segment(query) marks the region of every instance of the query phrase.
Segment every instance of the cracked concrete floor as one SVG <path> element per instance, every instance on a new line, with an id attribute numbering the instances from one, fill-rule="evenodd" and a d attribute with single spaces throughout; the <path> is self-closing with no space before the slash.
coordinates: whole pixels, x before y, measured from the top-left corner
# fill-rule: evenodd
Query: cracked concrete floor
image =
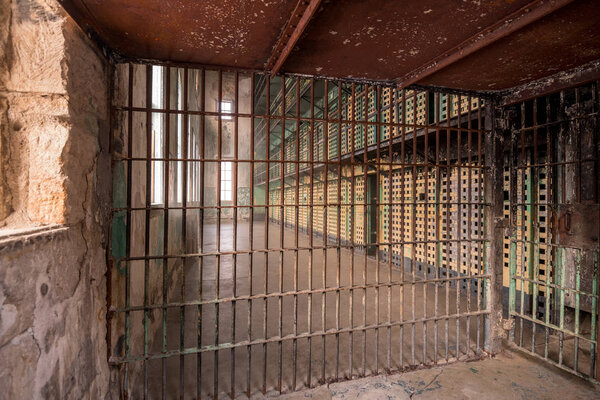
<path id="1" fill-rule="evenodd" d="M 399 374 L 377 376 L 336 383 L 301 392 L 280 396 L 279 399 L 291 400 L 310 398 L 322 400 L 331 399 L 399 399 L 484 399 L 488 400 L 499 399 L 600 399 L 600 388 L 590 383 L 551 366 L 546 365 L 523 354 L 508 349 L 494 358 L 470 363 L 460 362 L 449 365 Z"/>

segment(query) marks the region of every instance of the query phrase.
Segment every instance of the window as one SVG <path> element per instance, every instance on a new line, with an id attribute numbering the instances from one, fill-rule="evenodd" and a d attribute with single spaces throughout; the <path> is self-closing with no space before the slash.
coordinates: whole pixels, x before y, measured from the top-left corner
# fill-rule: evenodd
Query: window
<path id="1" fill-rule="evenodd" d="M 226 161 L 221 163 L 221 172 L 220 193 L 221 201 L 232 201 L 232 162 Z"/>
<path id="2" fill-rule="evenodd" d="M 152 158 L 163 158 L 165 146 L 164 139 L 164 117 L 162 113 L 152 113 L 151 119 L 152 141 Z M 152 160 L 152 181 L 151 204 L 160 204 L 164 202 L 164 168 L 163 161 L 158 161 Z M 163 107 L 164 99 L 164 92 L 163 88 L 164 78 L 164 71 L 163 67 L 157 66 L 152 66 L 152 103 L 151 107 L 155 109 Z"/>
<path id="3" fill-rule="evenodd" d="M 225 100 L 220 103 L 221 104 L 220 111 L 223 114 L 230 114 L 233 112 L 232 108 L 232 102 L 230 101 L 225 101 Z M 230 120 L 233 118 L 229 115 L 222 115 L 222 120 Z"/>
<path id="4" fill-rule="evenodd" d="M 183 120 L 184 116 L 181 114 L 176 114 L 177 127 L 177 134 L 176 157 L 180 159 L 184 158 L 183 149 Z M 176 195 L 177 203 L 183 203 L 183 162 L 176 162 L 176 169 L 177 173 L 176 180 Z M 179 70 L 177 72 L 177 84 L 176 105 L 176 109 L 181 110 L 183 109 L 183 88 L 184 80 L 183 71 Z"/>
<path id="5" fill-rule="evenodd" d="M 166 158 L 173 159 L 184 159 L 183 148 L 184 135 L 183 128 L 183 113 L 173 113 L 167 118 L 164 113 L 151 113 L 152 149 L 151 158 L 156 159 Z M 183 109 L 183 70 L 171 70 L 171 77 L 166 77 L 165 67 L 152 66 L 152 101 L 151 108 L 157 109 L 169 108 L 179 110 Z M 165 160 L 152 160 L 151 195 L 151 204 L 156 205 L 165 204 L 165 190 L 169 190 L 169 202 L 183 203 L 183 162 L 177 161 L 172 161 L 169 176 L 165 178 Z M 167 78 L 172 82 L 171 99 L 169 105 L 165 104 L 166 100 L 165 91 L 165 83 Z M 170 143 L 166 143 L 166 126 L 168 122 L 170 133 Z M 165 180 L 169 181 L 170 188 L 165 188 Z M 169 148 L 168 155 L 166 149 Z"/>

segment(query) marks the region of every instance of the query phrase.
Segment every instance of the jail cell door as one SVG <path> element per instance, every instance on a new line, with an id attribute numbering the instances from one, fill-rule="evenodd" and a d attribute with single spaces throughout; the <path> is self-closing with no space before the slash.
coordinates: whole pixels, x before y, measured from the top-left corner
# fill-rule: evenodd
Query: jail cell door
<path id="1" fill-rule="evenodd" d="M 598 193 L 598 84 L 591 84 L 527 101 L 506 109 L 512 125 L 509 158 L 510 205 L 509 270 L 509 318 L 514 318 L 515 322 L 510 338 L 516 346 L 550 363 L 584 378 L 593 380 L 598 378 L 597 357 L 599 214 Z"/>
<path id="2" fill-rule="evenodd" d="M 489 137 L 489 111 L 483 99 L 357 83 L 170 65 L 117 64 L 113 105 L 113 193 L 108 312 L 110 364 L 116 369 L 123 398 L 246 398 L 290 392 L 329 382 L 486 357 L 490 307 L 486 301 L 491 275 L 486 265 L 489 215 L 486 206 L 484 178 L 489 170 L 482 146 Z"/>

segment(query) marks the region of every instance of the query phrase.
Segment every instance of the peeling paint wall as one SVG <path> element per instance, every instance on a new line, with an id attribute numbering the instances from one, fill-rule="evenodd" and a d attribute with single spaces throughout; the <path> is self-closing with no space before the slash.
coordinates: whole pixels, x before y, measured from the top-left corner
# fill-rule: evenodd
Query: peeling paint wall
<path id="1" fill-rule="evenodd" d="M 0 152 L 0 319 L 0 398 L 107 398 L 110 375 L 107 360 L 106 335 L 106 223 L 110 206 L 109 111 L 108 62 L 55 0 L 1 0 L 0 5 L 0 105 L 1 139 Z"/>

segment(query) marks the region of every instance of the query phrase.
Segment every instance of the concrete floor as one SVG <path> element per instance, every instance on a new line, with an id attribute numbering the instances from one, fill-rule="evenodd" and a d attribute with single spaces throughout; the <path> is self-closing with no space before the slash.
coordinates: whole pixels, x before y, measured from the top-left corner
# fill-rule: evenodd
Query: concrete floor
<path id="1" fill-rule="evenodd" d="M 264 253 L 239 255 L 234 264 L 232 256 L 220 256 L 218 282 L 216 257 L 206 257 L 200 267 L 198 260 L 188 259 L 185 265 L 185 301 L 214 299 L 218 288 L 220 299 L 233 296 L 234 282 L 236 296 L 338 287 L 347 287 L 364 283 L 393 282 L 391 287 L 333 291 L 325 293 L 293 295 L 237 301 L 234 309 L 232 302 L 186 307 L 182 328 L 181 308 L 172 308 L 167 311 L 167 350 L 178 350 L 182 331 L 186 348 L 196 348 L 199 329 L 203 346 L 261 340 L 266 337 L 282 336 L 365 326 L 449 315 L 478 310 L 477 295 L 458 292 L 444 282 L 411 284 L 412 275 L 381 261 L 378 268 L 376 260 L 343 248 L 338 255 L 337 249 L 328 249 L 326 256 L 323 250 L 301 250 L 270 253 L 266 261 Z M 467 318 L 443 318 L 439 320 L 367 330 L 315 336 L 251 347 L 249 360 L 248 346 L 202 353 L 200 371 L 196 354 L 153 360 L 148 363 L 149 398 L 160 398 L 164 388 L 167 398 L 179 398 L 182 381 L 185 398 L 196 396 L 199 377 L 202 397 L 218 392 L 220 397 L 230 395 L 233 377 L 236 395 L 244 397 L 247 385 L 249 367 L 252 397 L 262 397 L 261 390 L 266 385 L 267 394 L 278 393 L 280 382 L 283 393 L 308 388 L 326 382 L 406 369 L 446 361 L 474 359 L 480 356 L 484 338 L 482 316 Z M 296 244 L 294 229 L 284 228 L 283 233 L 284 248 L 311 248 L 308 236 L 301 233 Z M 240 222 L 237 227 L 237 250 L 250 250 L 249 223 Z M 216 251 L 216 225 L 204 224 L 204 252 Z M 233 250 L 233 226 L 224 222 L 221 227 L 221 252 Z M 281 225 L 269 223 L 269 248 L 281 248 Z M 254 249 L 264 249 L 264 221 L 256 221 L 253 230 Z M 358 381 L 330 384 L 329 391 L 335 398 L 344 395 L 337 387 L 354 388 Z M 161 332 L 157 332 L 150 344 L 150 354 L 161 353 Z M 419 389 L 419 383 L 406 383 L 414 386 L 394 387 L 399 397 L 412 387 Z M 138 392 L 141 380 L 131 379 L 132 393 Z M 428 382 L 432 370 L 424 370 L 419 381 Z M 177 287 L 169 301 L 182 301 Z M 380 376 L 367 381 L 378 387 L 379 381 L 389 379 Z M 132 371 L 143 371 L 142 362 L 130 365 Z M 323 245 L 323 238 L 314 238 L 313 246 Z M 161 310 L 155 310 L 152 317 L 161 320 Z M 487 383 L 482 380 L 480 390 L 486 390 Z M 423 393 L 431 391 L 432 383 Z M 470 389 L 476 394 L 477 385 Z"/>
<path id="2" fill-rule="evenodd" d="M 331 399 L 367 399 L 371 400 L 412 399 L 484 399 L 488 400 L 521 399 L 533 400 L 537 399 L 588 400 L 600 398 L 600 388 L 592 384 L 553 367 L 545 365 L 518 352 L 507 350 L 494 358 L 470 363 L 459 362 L 445 366 L 399 374 L 372 377 L 337 383 L 302 392 L 281 396 L 280 399 L 291 400 L 310 398 L 322 400 Z"/>

